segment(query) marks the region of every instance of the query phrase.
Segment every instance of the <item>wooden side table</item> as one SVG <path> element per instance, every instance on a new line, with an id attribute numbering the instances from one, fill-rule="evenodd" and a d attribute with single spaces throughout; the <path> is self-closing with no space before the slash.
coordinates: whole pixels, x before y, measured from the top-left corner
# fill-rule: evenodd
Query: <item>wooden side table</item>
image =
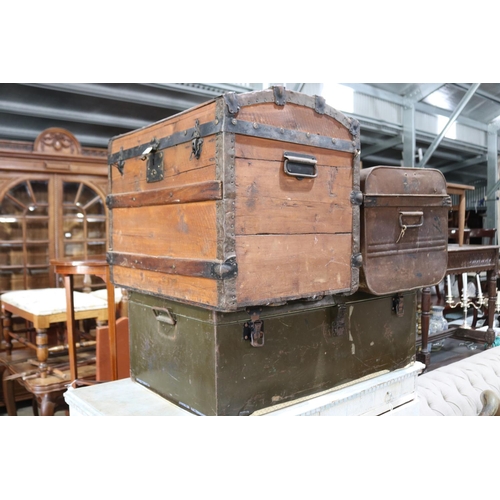
<path id="1" fill-rule="evenodd" d="M 114 287 L 110 280 L 109 267 L 104 257 L 91 260 L 52 259 L 50 263 L 54 266 L 55 273 L 59 274 L 63 277 L 66 294 L 67 309 L 68 313 L 67 322 L 70 367 L 71 377 L 74 382 L 78 377 L 77 362 L 75 342 L 75 315 L 73 299 L 74 285 L 74 275 L 93 275 L 102 279 L 106 286 L 107 294 L 107 315 L 109 330 L 109 339 L 110 359 L 112 374 L 112 380 L 117 380 L 117 358 L 116 335 L 116 324 L 115 319 L 116 311 Z"/>
<path id="2" fill-rule="evenodd" d="M 451 337 L 479 342 L 485 342 L 490 348 L 495 340 L 494 321 L 496 301 L 496 290 L 499 261 L 499 246 L 481 245 L 468 245 L 448 244 L 448 253 L 447 275 L 461 275 L 462 273 L 473 272 L 479 273 L 485 271 L 487 275 L 488 311 L 488 327 L 486 332 L 476 330 L 472 328 L 453 327 L 432 337 L 432 341 L 436 341 Z M 431 301 L 431 292 L 429 287 L 422 289 L 422 296 L 421 309 L 422 313 L 421 322 L 421 350 L 416 359 L 429 366 L 430 360 L 430 353 L 428 348 Z"/>

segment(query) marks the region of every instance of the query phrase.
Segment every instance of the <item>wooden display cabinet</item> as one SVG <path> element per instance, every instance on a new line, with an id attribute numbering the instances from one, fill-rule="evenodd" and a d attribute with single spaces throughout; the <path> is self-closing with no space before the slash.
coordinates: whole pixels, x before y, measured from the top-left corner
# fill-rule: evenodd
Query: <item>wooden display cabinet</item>
<path id="1" fill-rule="evenodd" d="M 0 140 L 0 293 L 11 290 L 55 287 L 60 286 L 49 260 L 57 258 L 87 259 L 106 254 L 107 234 L 107 211 L 105 200 L 108 189 L 107 149 L 82 147 L 76 138 L 66 129 L 51 128 L 42 132 L 33 143 L 27 142 Z M 83 276 L 75 284 L 75 288 L 103 286 L 98 278 L 95 283 L 83 283 Z"/>

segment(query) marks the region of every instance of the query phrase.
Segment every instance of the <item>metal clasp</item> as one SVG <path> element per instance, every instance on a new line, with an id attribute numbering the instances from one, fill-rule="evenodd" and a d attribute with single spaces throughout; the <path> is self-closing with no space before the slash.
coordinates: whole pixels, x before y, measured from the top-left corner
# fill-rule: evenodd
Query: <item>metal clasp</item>
<path id="1" fill-rule="evenodd" d="M 249 310 L 250 317 L 250 321 L 244 322 L 244 329 L 243 336 L 244 340 L 250 340 L 250 344 L 254 347 L 263 347 L 264 343 L 264 322 L 260 318 L 260 313 L 261 309 L 257 310 Z"/>
<path id="2" fill-rule="evenodd" d="M 392 309 L 394 313 L 395 313 L 397 317 L 403 317 L 404 315 L 404 297 L 401 293 L 397 293 L 392 299 Z"/>
<path id="3" fill-rule="evenodd" d="M 148 183 L 157 182 L 163 180 L 164 176 L 163 157 L 163 153 L 159 151 L 158 152 L 159 144 L 155 137 L 146 149 L 142 152 L 141 160 L 146 161 L 147 159 L 147 164 L 146 179 Z"/>

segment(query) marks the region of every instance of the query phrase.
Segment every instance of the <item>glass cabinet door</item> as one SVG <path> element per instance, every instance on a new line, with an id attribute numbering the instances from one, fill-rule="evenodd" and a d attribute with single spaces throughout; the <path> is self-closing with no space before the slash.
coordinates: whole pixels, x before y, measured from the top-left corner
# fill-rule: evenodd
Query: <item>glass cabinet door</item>
<path id="1" fill-rule="evenodd" d="M 104 256 L 106 252 L 106 216 L 104 203 L 100 195 L 90 187 L 83 183 L 64 181 L 63 186 L 63 257 L 78 259 L 86 259 L 98 256 Z"/>
<path id="2" fill-rule="evenodd" d="M 46 178 L 22 180 L 6 191 L 0 201 L 0 292 L 23 289 L 55 287 L 62 285 L 56 282 L 56 277 L 49 263 L 52 258 L 68 258 L 76 260 L 84 260 L 99 256 L 104 256 L 106 252 L 106 212 L 103 197 L 85 182 L 74 182 L 50 175 Z M 75 287 L 84 286 L 75 277 Z"/>
<path id="3" fill-rule="evenodd" d="M 54 284 L 54 280 L 50 273 L 49 263 L 51 251 L 50 235 L 49 196 L 49 180 L 26 180 L 17 184 L 7 191 L 0 204 L 0 291 L 48 287 Z"/>

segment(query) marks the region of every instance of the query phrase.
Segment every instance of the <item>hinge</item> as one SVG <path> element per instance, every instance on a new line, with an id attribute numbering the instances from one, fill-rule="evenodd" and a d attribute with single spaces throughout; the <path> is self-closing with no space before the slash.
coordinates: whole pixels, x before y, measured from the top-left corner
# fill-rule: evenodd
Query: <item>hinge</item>
<path id="1" fill-rule="evenodd" d="M 286 104 L 286 100 L 285 87 L 283 86 L 273 86 L 274 100 L 275 104 L 280 106 L 284 106 Z"/>
<path id="2" fill-rule="evenodd" d="M 123 176 L 123 174 L 125 162 L 123 158 L 123 147 L 121 147 L 120 150 L 118 157 L 116 162 L 111 164 L 116 166 L 120 174 Z"/>
<path id="3" fill-rule="evenodd" d="M 315 111 L 319 114 L 323 114 L 325 113 L 325 109 L 326 101 L 324 97 L 316 95 L 315 98 Z"/>
<path id="4" fill-rule="evenodd" d="M 236 93 L 232 92 L 229 92 L 224 94 L 224 99 L 228 109 L 229 114 L 234 115 L 235 115 L 239 112 L 240 108 L 237 97 Z"/>

